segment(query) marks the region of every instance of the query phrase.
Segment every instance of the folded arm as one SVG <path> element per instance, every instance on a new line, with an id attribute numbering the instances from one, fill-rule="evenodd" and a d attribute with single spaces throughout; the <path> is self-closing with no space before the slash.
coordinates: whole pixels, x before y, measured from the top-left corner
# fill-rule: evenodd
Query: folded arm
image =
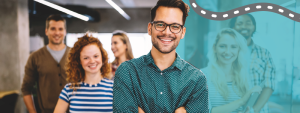
<path id="1" fill-rule="evenodd" d="M 188 102 L 185 107 L 187 113 L 201 112 L 202 113 L 208 113 L 209 110 L 208 105 L 208 90 L 206 77 L 202 74 L 201 75 L 201 76 L 197 82 L 193 90 L 191 95 L 188 100 Z"/>
<path id="2" fill-rule="evenodd" d="M 134 113 L 138 112 L 138 106 L 136 96 L 134 95 L 132 82 L 131 79 L 129 69 L 130 67 L 128 62 L 123 62 L 118 68 L 115 74 L 113 90 L 113 111 L 116 112 L 124 112 L 129 113 L 133 112 Z"/>

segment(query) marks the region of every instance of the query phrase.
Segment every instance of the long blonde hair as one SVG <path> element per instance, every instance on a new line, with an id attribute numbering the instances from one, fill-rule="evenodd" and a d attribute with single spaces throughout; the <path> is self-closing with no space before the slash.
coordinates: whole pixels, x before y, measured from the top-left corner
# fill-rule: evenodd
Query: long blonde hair
<path id="1" fill-rule="evenodd" d="M 126 32 L 119 30 L 118 30 L 114 32 L 113 35 L 114 36 L 120 36 L 121 41 L 125 44 L 126 44 L 127 47 L 126 52 L 126 59 L 130 60 L 134 58 L 133 56 L 132 49 L 128 36 L 127 37 Z M 116 57 L 114 61 L 112 62 L 113 64 L 117 63 L 118 58 Z"/>
<path id="2" fill-rule="evenodd" d="M 210 74 L 212 82 L 216 88 L 226 101 L 229 95 L 229 91 L 226 80 L 225 75 L 222 71 L 218 63 L 218 59 L 217 58 L 215 49 L 218 42 L 222 36 L 222 35 L 227 34 L 233 37 L 236 41 L 239 46 L 239 50 L 237 59 L 233 62 L 232 67 L 233 77 L 233 86 L 237 87 L 238 88 L 233 90 L 240 96 L 242 96 L 245 94 L 249 87 L 249 85 L 247 81 L 248 75 L 248 65 L 247 61 L 248 55 L 247 57 L 248 50 L 246 41 L 244 37 L 236 31 L 234 29 L 226 28 L 220 31 L 217 36 L 212 48 L 211 49 L 208 53 L 208 58 L 209 60 L 208 67 Z"/>

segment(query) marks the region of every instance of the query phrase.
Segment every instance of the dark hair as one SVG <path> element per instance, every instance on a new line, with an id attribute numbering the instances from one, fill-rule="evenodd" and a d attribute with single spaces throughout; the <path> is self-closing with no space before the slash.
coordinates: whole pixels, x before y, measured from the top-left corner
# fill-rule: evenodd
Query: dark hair
<path id="1" fill-rule="evenodd" d="M 236 27 L 235 26 L 236 21 L 239 16 L 232 18 L 229 23 L 229 27 L 232 28 Z M 254 17 L 250 14 L 246 14 L 244 15 L 249 16 L 254 26 L 255 26 L 253 34 L 254 33 L 256 32 L 256 21 Z"/>
<path id="2" fill-rule="evenodd" d="M 188 17 L 189 7 L 189 6 L 181 0 L 158 0 L 157 4 L 152 8 L 150 14 L 151 12 L 151 22 L 153 21 L 156 15 L 156 12 L 159 6 L 163 6 L 167 7 L 178 8 L 183 12 L 183 18 L 182 16 L 183 24 L 184 26 L 187 15 Z"/>
<path id="3" fill-rule="evenodd" d="M 58 14 L 53 14 L 55 15 L 50 15 L 46 20 L 46 29 L 50 28 L 49 27 L 49 23 L 51 20 L 58 21 L 63 21 L 66 29 L 66 21 L 63 17 Z"/>

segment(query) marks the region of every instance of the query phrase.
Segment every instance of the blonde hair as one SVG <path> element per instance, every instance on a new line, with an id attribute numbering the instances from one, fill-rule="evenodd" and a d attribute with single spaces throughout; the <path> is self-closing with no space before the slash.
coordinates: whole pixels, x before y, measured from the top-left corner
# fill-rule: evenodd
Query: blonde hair
<path id="1" fill-rule="evenodd" d="M 213 45 L 212 50 L 208 52 L 208 58 L 209 60 L 208 67 L 210 74 L 212 82 L 216 88 L 226 101 L 229 95 L 229 91 L 226 80 L 225 75 L 222 71 L 218 63 L 218 59 L 217 58 L 215 49 L 218 42 L 222 36 L 222 35 L 227 34 L 233 37 L 236 41 L 239 46 L 239 50 L 237 59 L 233 62 L 232 66 L 233 78 L 232 76 L 233 82 L 233 86 L 237 87 L 238 88 L 233 90 L 240 96 L 242 96 L 245 94 L 249 87 L 249 85 L 247 81 L 248 75 L 248 69 L 247 56 L 248 50 L 246 41 L 244 37 L 236 31 L 234 29 L 226 28 L 224 29 L 223 29 L 219 32 Z"/>
<path id="2" fill-rule="evenodd" d="M 133 56 L 132 49 L 128 36 L 127 37 L 126 32 L 118 30 L 114 32 L 113 35 L 114 36 L 120 36 L 121 41 L 125 44 L 126 44 L 127 48 L 126 51 L 126 59 L 130 60 L 134 58 Z M 118 60 L 117 56 L 113 62 L 112 61 L 113 64 L 117 63 L 117 58 Z"/>

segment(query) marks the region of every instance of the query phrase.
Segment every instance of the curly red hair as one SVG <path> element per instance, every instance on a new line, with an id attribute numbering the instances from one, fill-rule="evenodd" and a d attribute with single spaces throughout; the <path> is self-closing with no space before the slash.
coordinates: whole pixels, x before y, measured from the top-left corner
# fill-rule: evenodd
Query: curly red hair
<path id="1" fill-rule="evenodd" d="M 73 84 L 71 85 L 74 86 L 79 86 L 78 82 L 84 81 L 85 79 L 85 72 L 81 64 L 80 63 L 80 53 L 84 47 L 90 44 L 96 44 L 99 48 L 101 53 L 102 59 L 102 67 L 100 68 L 101 74 L 103 78 L 112 78 L 110 77 L 111 69 L 110 65 L 108 62 L 108 55 L 104 48 L 103 47 L 101 42 L 96 38 L 87 33 L 82 37 L 78 38 L 78 41 L 75 43 L 73 48 L 71 48 L 67 61 L 68 61 L 66 65 L 67 81 Z"/>

